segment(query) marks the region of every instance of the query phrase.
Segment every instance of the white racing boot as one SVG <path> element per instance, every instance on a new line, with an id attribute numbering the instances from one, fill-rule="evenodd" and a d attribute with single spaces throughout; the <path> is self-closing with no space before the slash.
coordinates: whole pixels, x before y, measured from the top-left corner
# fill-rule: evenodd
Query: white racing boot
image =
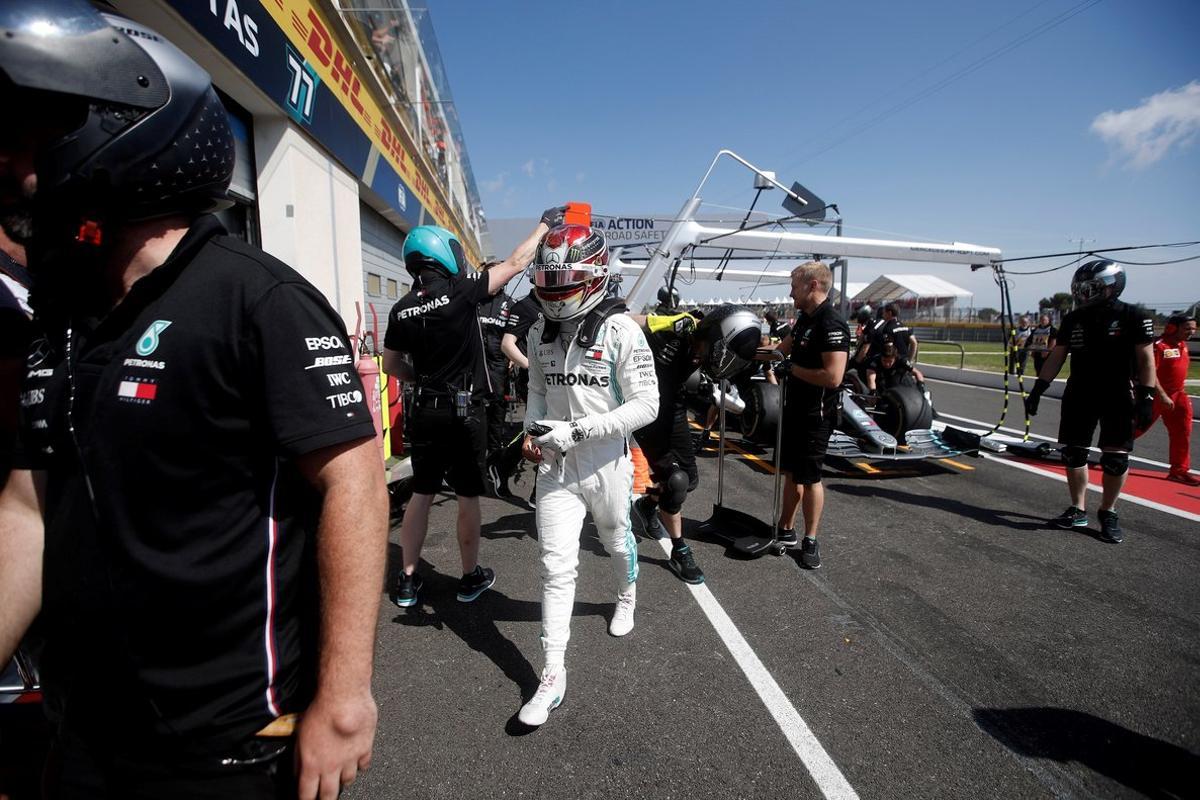
<path id="1" fill-rule="evenodd" d="M 618 594 L 614 614 L 609 626 L 609 634 L 615 637 L 623 637 L 632 631 L 634 627 L 634 614 L 636 602 L 636 582 L 628 584 L 626 588 Z"/>
<path id="2" fill-rule="evenodd" d="M 518 719 L 522 724 L 532 727 L 540 726 L 547 721 L 549 713 L 561 704 L 566 690 L 566 673 L 565 666 L 559 665 L 554 667 L 548 666 L 543 669 L 539 686 L 531 699 L 523 705 L 518 714 Z"/>

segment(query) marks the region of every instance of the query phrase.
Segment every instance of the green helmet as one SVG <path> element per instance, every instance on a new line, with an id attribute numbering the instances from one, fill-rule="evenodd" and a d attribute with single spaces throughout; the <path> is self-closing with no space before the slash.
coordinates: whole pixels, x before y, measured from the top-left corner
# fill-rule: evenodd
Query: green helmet
<path id="1" fill-rule="evenodd" d="M 463 249 L 457 237 L 448 230 L 439 226 L 427 225 L 413 228 L 404 240 L 403 255 L 408 272 L 415 278 L 422 269 L 432 269 L 448 277 L 460 275 L 468 269 Z"/>

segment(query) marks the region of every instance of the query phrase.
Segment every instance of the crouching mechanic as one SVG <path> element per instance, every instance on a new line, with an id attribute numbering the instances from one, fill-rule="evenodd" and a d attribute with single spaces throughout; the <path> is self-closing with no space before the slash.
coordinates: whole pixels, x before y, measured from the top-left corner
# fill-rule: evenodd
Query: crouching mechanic
<path id="1" fill-rule="evenodd" d="M 390 597 L 399 608 L 411 607 L 417 604 L 422 582 L 417 571 L 433 498 L 448 477 L 455 493 L 458 507 L 456 526 L 462 570 L 457 599 L 470 603 L 495 582 L 494 571 L 479 565 L 480 519 L 479 495 L 483 493 L 486 450 L 486 424 L 483 403 L 492 390 L 476 308 L 502 289 L 530 261 L 539 238 L 562 213 L 558 208 L 547 210 L 535 231 L 504 261 L 481 273 L 468 267 L 460 241 L 449 231 L 437 226 L 419 226 L 408 233 L 403 250 L 406 267 L 414 279 L 413 289 L 392 308 L 385 337 L 384 370 L 400 380 L 416 384 L 412 406 L 405 418 L 412 455 L 414 495 L 406 507 L 401 529 L 402 567 Z"/>
<path id="2" fill-rule="evenodd" d="M 634 505 L 647 531 L 660 536 L 664 527 L 672 542 L 672 550 L 668 565 L 683 581 L 693 584 L 703 583 L 704 577 L 682 533 L 682 506 L 688 494 L 696 488 L 699 478 L 688 420 L 684 383 L 698 367 L 713 381 L 724 380 L 751 363 L 760 340 L 760 327 L 756 317 L 749 311 L 727 304 L 716 309 L 699 321 L 687 314 L 660 315 L 641 318 L 653 356 L 660 394 L 659 413 L 653 422 L 637 431 L 635 436 L 646 457 L 654 484 Z"/>
<path id="3" fill-rule="evenodd" d="M 626 313 L 621 299 L 605 299 L 609 282 L 607 245 L 602 234 L 583 225 L 562 225 L 545 234 L 534 262 L 535 292 L 544 314 L 529 331 L 529 379 L 524 456 L 538 463 L 536 521 L 542 561 L 542 641 L 544 665 L 538 690 L 519 712 L 519 720 L 526 725 L 541 725 L 562 700 L 566 687 L 565 654 L 574 599 L 580 536 L 584 518 L 589 511 L 617 574 L 616 608 L 608 631 L 615 637 L 631 632 L 636 598 L 637 552 L 630 524 L 633 470 L 627 437 L 656 417 L 659 399 L 652 354 L 638 324 Z"/>
<path id="4" fill-rule="evenodd" d="M 1080 266 L 1073 277 L 1071 289 L 1077 308 L 1064 317 L 1057 341 L 1025 402 L 1027 415 L 1036 415 L 1041 397 L 1070 355 L 1071 371 L 1062 400 L 1059 435 L 1072 504 L 1051 523 L 1064 528 L 1086 527 L 1085 499 L 1088 482 L 1087 467 L 1088 450 L 1098 423 L 1103 492 L 1099 515 L 1102 541 L 1120 543 L 1124 537 L 1114 508 L 1126 478 L 1135 431 L 1150 426 L 1155 386 L 1152 320 L 1139 309 L 1118 300 L 1127 280 L 1122 267 L 1110 261 L 1094 260 Z"/>

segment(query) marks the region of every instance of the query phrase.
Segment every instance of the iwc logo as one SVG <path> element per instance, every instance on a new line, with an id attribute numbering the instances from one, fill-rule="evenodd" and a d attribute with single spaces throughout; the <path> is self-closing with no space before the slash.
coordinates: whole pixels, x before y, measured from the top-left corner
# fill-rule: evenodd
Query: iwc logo
<path id="1" fill-rule="evenodd" d="M 139 339 L 135 348 L 138 355 L 144 357 L 151 355 L 159 345 L 159 337 L 172 323 L 171 321 L 161 320 L 156 320 L 149 326 Z"/>

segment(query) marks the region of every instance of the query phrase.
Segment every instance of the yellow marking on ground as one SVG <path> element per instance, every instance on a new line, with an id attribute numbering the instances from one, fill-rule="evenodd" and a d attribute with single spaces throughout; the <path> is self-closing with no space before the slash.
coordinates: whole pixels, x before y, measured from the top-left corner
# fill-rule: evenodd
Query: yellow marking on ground
<path id="1" fill-rule="evenodd" d="M 725 446 L 740 454 L 745 458 L 758 464 L 767 470 L 773 475 L 775 471 L 774 466 L 771 462 L 767 461 L 756 455 L 748 452 L 737 445 L 727 440 Z"/>
<path id="2" fill-rule="evenodd" d="M 851 462 L 855 467 L 869 474 L 876 474 L 882 471 L 867 463 L 857 462 Z"/>
<path id="3" fill-rule="evenodd" d="M 975 467 L 957 461 L 949 458 L 938 459 L 940 462 L 945 463 L 966 471 L 974 471 Z"/>

